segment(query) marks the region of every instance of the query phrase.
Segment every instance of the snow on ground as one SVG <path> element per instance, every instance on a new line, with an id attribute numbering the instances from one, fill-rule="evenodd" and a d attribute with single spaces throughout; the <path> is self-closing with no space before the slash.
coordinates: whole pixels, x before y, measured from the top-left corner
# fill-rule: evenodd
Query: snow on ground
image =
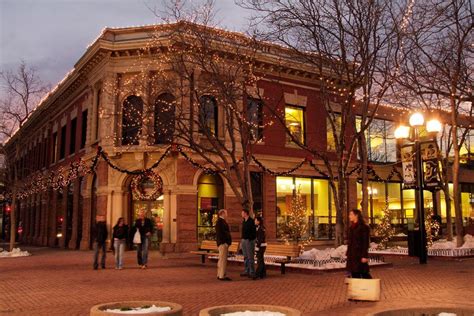
<path id="1" fill-rule="evenodd" d="M 105 312 L 109 313 L 130 314 L 141 314 L 150 313 L 163 312 L 170 311 L 171 307 L 167 306 L 161 307 L 155 306 L 157 305 L 152 305 L 152 306 L 144 308 L 144 307 L 131 308 L 131 310 L 111 309 L 106 309 Z"/>
<path id="2" fill-rule="evenodd" d="M 12 252 L 9 252 L 0 248 L 0 258 L 4 258 L 19 257 L 31 256 L 31 254 L 27 251 L 21 251 L 21 249 L 19 248 L 13 248 Z"/>
<path id="3" fill-rule="evenodd" d="M 347 245 L 343 245 L 336 248 L 327 248 L 323 250 L 315 249 L 316 248 L 310 249 L 312 250 L 305 251 L 301 254 L 299 258 L 301 259 L 310 260 L 327 260 L 333 258 L 339 258 L 346 259 Z"/>
<path id="4" fill-rule="evenodd" d="M 279 312 L 263 311 L 243 311 L 241 312 L 236 312 L 221 314 L 221 316 L 266 316 L 283 316 L 287 315 Z"/>

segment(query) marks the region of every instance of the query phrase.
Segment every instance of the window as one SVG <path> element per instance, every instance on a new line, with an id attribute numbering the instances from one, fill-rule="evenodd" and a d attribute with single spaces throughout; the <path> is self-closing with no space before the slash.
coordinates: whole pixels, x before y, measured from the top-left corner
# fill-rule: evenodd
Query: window
<path id="1" fill-rule="evenodd" d="M 341 114 L 327 114 L 332 116 L 333 122 L 335 126 L 335 131 L 333 130 L 333 126 L 332 126 L 330 117 L 327 117 L 326 123 L 327 135 L 327 150 L 330 151 L 336 151 L 336 137 L 334 136 L 340 137 L 340 133 L 342 124 Z"/>
<path id="2" fill-rule="evenodd" d="M 70 144 L 69 153 L 71 155 L 75 153 L 76 149 L 76 142 L 77 124 L 77 118 L 73 118 L 75 119 L 71 120 L 70 140 Z"/>
<path id="3" fill-rule="evenodd" d="M 260 172 L 250 172 L 251 184 L 253 203 L 253 210 L 255 214 L 263 216 L 265 214 L 262 214 L 263 210 L 263 174 Z"/>
<path id="4" fill-rule="evenodd" d="M 63 126 L 61 129 L 60 147 L 59 158 L 60 160 L 65 158 L 66 144 L 66 126 Z"/>
<path id="5" fill-rule="evenodd" d="M 258 99 L 252 98 L 247 98 L 247 119 L 249 123 L 250 136 L 252 140 L 258 140 L 262 139 L 263 135 L 263 110 L 262 101 Z"/>
<path id="6" fill-rule="evenodd" d="M 368 155 L 368 160 L 374 162 L 388 163 L 397 161 L 396 150 L 396 140 L 394 135 L 395 127 L 395 122 L 378 119 L 373 119 L 369 127 L 365 131 Z M 361 117 L 356 117 L 356 127 L 359 132 L 361 128 Z"/>
<path id="7" fill-rule="evenodd" d="M 154 127 L 154 132 L 155 144 L 168 144 L 172 142 L 174 133 L 175 125 L 175 99 L 173 95 L 168 93 L 161 94 L 156 100 L 154 112 L 155 116 Z"/>
<path id="8" fill-rule="evenodd" d="M 285 119 L 286 127 L 293 137 L 299 142 L 303 144 L 305 143 L 305 138 L 304 109 L 302 108 L 291 106 L 285 106 Z M 292 143 L 292 138 L 287 133 L 287 143 Z"/>
<path id="9" fill-rule="evenodd" d="M 51 163 L 52 163 L 56 162 L 57 158 L 57 151 L 58 141 L 57 132 L 54 132 L 52 138 L 52 146 Z"/>
<path id="10" fill-rule="evenodd" d="M 142 125 L 143 103 L 142 99 L 137 96 L 134 95 L 127 97 L 123 104 L 122 119 L 122 145 L 139 145 L 139 137 L 141 133 Z"/>
<path id="11" fill-rule="evenodd" d="M 87 134 L 87 127 L 88 111 L 86 110 L 82 112 L 81 125 L 81 141 L 80 148 L 82 149 L 85 147 Z"/>
<path id="12" fill-rule="evenodd" d="M 99 139 L 99 121 L 100 117 L 99 113 L 100 109 L 101 93 L 101 89 L 100 88 L 97 92 L 96 98 L 96 102 L 95 119 L 95 138 L 96 140 Z"/>
<path id="13" fill-rule="evenodd" d="M 199 132 L 204 134 L 209 133 L 209 134 L 217 136 L 218 126 L 218 111 L 216 99 L 212 96 L 204 95 L 206 96 L 201 96 L 199 102 L 200 106 L 199 111 Z"/>

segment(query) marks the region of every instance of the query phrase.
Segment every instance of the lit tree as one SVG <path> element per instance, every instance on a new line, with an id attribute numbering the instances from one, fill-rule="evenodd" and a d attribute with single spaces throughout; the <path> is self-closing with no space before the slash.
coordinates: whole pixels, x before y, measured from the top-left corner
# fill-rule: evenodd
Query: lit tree
<path id="1" fill-rule="evenodd" d="M 391 211 L 389 208 L 389 204 L 387 200 L 384 207 L 382 211 L 382 215 L 380 223 L 377 226 L 375 231 L 377 236 L 381 237 L 379 244 L 377 248 L 380 249 L 386 249 L 389 241 L 393 236 L 395 231 L 391 224 Z"/>
<path id="2" fill-rule="evenodd" d="M 308 223 L 305 204 L 299 188 L 292 198 L 290 207 L 287 212 L 287 218 L 286 222 L 282 225 L 281 232 L 283 239 L 286 241 L 294 240 L 298 245 L 302 239 L 308 231 Z"/>

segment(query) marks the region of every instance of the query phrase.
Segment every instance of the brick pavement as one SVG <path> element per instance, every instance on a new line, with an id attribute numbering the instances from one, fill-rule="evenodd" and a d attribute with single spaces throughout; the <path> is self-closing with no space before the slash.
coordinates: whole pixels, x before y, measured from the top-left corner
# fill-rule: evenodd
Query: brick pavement
<path id="1" fill-rule="evenodd" d="M 290 273 L 282 277 L 278 271 L 271 270 L 267 279 L 258 282 L 238 277 L 240 267 L 231 265 L 229 273 L 234 282 L 221 282 L 216 280 L 215 263 L 208 262 L 202 267 L 199 257 L 185 258 L 161 258 L 158 252 L 151 252 L 150 269 L 140 271 L 135 263 L 135 252 L 126 252 L 125 270 L 113 270 L 112 254 L 108 255 L 108 270 L 92 270 L 92 252 L 59 250 L 44 248 L 30 248 L 33 257 L 0 259 L 0 315 L 87 315 L 90 307 L 99 303 L 123 300 L 169 300 L 183 305 L 186 315 L 197 315 L 199 310 L 206 307 L 225 304 L 261 303 L 290 306 L 299 309 L 306 315 L 361 315 L 385 309 L 418 306 L 468 307 L 474 309 L 474 258 L 462 260 L 431 260 L 427 266 L 420 266 L 414 258 L 391 259 L 393 266 L 373 270 L 373 276 L 382 279 L 382 300 L 376 303 L 347 301 L 343 272 L 314 274 Z"/>

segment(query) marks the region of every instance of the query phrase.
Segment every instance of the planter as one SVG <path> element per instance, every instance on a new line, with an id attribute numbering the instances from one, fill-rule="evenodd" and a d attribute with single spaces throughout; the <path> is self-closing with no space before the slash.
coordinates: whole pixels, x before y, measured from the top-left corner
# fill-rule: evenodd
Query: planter
<path id="1" fill-rule="evenodd" d="M 204 309 L 200 311 L 199 316 L 216 316 L 229 313 L 243 312 L 247 311 L 258 312 L 260 311 L 277 312 L 281 313 L 287 316 L 301 316 L 301 312 L 295 309 L 287 307 L 282 306 L 264 305 L 254 304 L 256 305 L 225 305 L 212 307 Z"/>
<path id="2" fill-rule="evenodd" d="M 466 316 L 470 316 L 474 315 L 474 309 L 464 308 L 463 307 L 459 308 L 441 308 L 431 307 L 429 308 L 411 308 L 395 310 L 391 310 L 383 311 L 371 314 L 368 315 L 373 316 L 411 316 L 434 315 L 443 315 L 441 314 L 449 315 Z"/>
<path id="3" fill-rule="evenodd" d="M 129 314 L 136 315 L 142 315 L 147 316 L 156 315 L 179 316 L 183 314 L 181 305 L 175 303 L 160 301 L 125 301 L 123 302 L 115 302 L 96 305 L 91 308 L 90 313 L 91 316 L 121 316 Z M 154 305 L 160 307 L 170 307 L 171 310 L 159 312 L 147 312 L 141 313 L 137 312 L 133 313 L 123 313 L 106 312 L 107 309 L 118 309 L 126 307 L 134 308 L 146 306 L 151 306 Z"/>

